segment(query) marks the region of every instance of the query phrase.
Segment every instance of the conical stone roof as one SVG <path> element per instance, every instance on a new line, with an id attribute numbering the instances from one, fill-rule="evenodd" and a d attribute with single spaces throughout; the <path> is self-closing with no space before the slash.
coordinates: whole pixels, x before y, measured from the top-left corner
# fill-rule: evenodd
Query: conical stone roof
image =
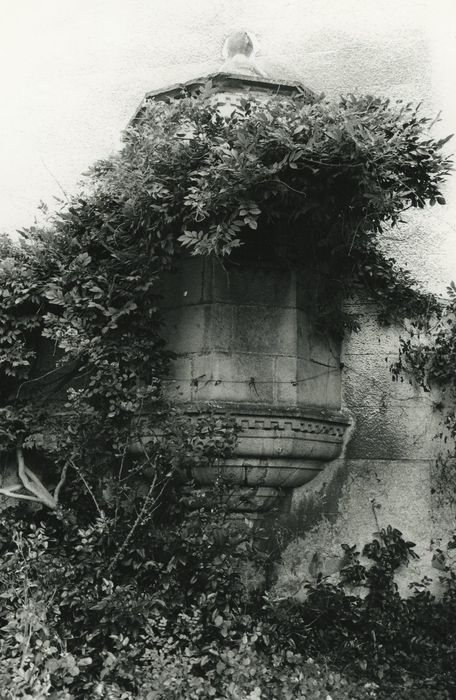
<path id="1" fill-rule="evenodd" d="M 219 69 L 186 81 L 148 92 L 141 103 L 131 121 L 132 124 L 139 120 L 149 100 L 164 100 L 176 98 L 185 93 L 193 93 L 200 89 L 209 82 L 216 91 L 222 93 L 240 93 L 251 92 L 255 94 L 281 94 L 285 95 L 300 94 L 307 98 L 308 102 L 313 102 L 316 97 L 315 93 L 299 81 L 291 80 L 283 76 L 284 71 L 273 61 L 263 61 L 256 58 L 255 39 L 251 34 L 245 31 L 237 31 L 226 38 L 222 51 L 223 62 Z"/>

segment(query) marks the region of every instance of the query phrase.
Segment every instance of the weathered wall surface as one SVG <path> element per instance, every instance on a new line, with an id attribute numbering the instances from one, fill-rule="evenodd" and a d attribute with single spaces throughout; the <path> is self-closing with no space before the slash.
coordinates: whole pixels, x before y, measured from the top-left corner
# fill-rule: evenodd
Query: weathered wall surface
<path id="1" fill-rule="evenodd" d="M 302 453 L 290 444 L 298 439 L 292 430 L 288 436 L 290 455 L 301 455 L 302 469 L 307 468 L 311 481 L 293 491 L 292 514 L 296 535 L 285 551 L 277 589 L 278 595 L 294 594 L 321 569 L 327 574 L 335 573 L 342 557 L 342 543 L 355 544 L 361 549 L 377 529 L 390 525 L 401 530 L 406 538 L 415 542 L 420 559 L 401 572 L 399 579 L 402 593 L 407 593 L 409 583 L 427 576 L 434 580 L 433 589 L 438 593 L 440 571 L 432 566 L 434 552 L 449 539 L 455 513 L 443 492 L 436 461 L 447 450 L 439 435 L 442 429 L 439 393 L 427 392 L 405 377 L 393 383 L 390 365 L 397 360 L 400 328 L 380 326 L 373 304 L 353 302 L 350 311 L 358 314 L 361 330 L 345 339 L 340 357 L 341 369 L 333 347 L 313 343 L 314 335 L 299 308 L 299 289 L 293 273 L 268 270 L 223 270 L 215 260 L 184 259 L 179 274 L 170 275 L 163 288 L 166 337 L 177 356 L 169 380 L 169 394 L 178 400 L 196 403 L 214 401 L 232 411 L 234 405 L 244 406 L 249 425 L 264 423 L 264 412 L 273 411 L 276 424 L 291 420 L 283 412 L 298 406 L 316 411 L 341 408 L 352 419 L 343 454 L 322 471 L 312 441 Z M 252 487 L 259 477 L 253 454 L 265 469 L 285 448 L 281 431 L 264 431 L 255 436 L 254 450 L 241 453 L 225 467 L 226 475 Z M 303 483 L 292 459 L 283 464 L 282 482 L 274 477 L 273 486 Z M 244 448 L 252 430 L 245 428 L 240 440 Z M 239 472 L 247 474 L 239 480 Z"/>
<path id="2" fill-rule="evenodd" d="M 390 525 L 401 530 L 406 538 L 415 542 L 420 559 L 401 571 L 398 580 L 401 592 L 407 594 L 409 582 L 420 581 L 424 575 L 432 578 L 431 590 L 438 594 L 440 571 L 433 566 L 433 557 L 437 548 L 446 547 L 456 514 L 437 464 L 438 456 L 446 454 L 447 447 L 440 438 L 442 413 L 438 408 L 439 397 L 407 382 L 393 382 L 389 368 L 396 359 L 400 329 L 381 327 L 376 323 L 374 309 L 367 305 L 359 308 L 362 330 L 345 341 L 342 356 L 342 405 L 352 418 L 351 431 L 342 458 L 334 462 L 312 482 L 294 492 L 295 526 L 299 534 L 286 550 L 278 588 L 279 595 L 299 590 L 303 582 L 312 579 L 316 569 L 310 563 L 317 558 L 321 563 L 321 568 L 329 574 L 335 573 L 341 560 L 341 543 L 356 544 L 361 548 L 379 528 Z"/>

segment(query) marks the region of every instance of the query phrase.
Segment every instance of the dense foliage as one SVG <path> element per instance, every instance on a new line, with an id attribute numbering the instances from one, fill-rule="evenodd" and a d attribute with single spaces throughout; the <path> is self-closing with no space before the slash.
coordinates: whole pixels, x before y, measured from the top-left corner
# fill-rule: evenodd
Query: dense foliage
<path id="1" fill-rule="evenodd" d="M 450 698 L 456 689 L 456 605 L 454 573 L 442 566 L 448 589 L 443 601 L 434 602 L 424 582 L 416 582 L 414 595 L 406 601 L 399 596 L 394 580 L 395 571 L 413 557 L 413 543 L 405 542 L 400 532 L 390 527 L 377 533 L 364 549 L 369 565 L 362 565 L 355 547 L 344 546 L 340 585 L 331 585 L 321 578 L 308 585 L 306 601 L 275 601 L 270 597 L 267 574 L 269 557 L 261 543 L 262 534 L 243 522 L 235 529 L 227 517 L 226 500 L 230 493 L 221 485 L 202 499 L 185 490 L 176 498 L 169 497 L 136 529 L 131 504 L 116 513 L 112 507 L 84 527 L 74 521 L 71 511 L 55 514 L 49 511 L 3 517 L 0 533 L 2 568 L 0 575 L 0 676 L 3 698 L 77 698 L 96 697 L 121 699 L 186 700 L 213 698 L 237 700 L 294 700 L 298 698 L 344 700 L 375 698 Z M 133 529 L 128 548 L 119 551 L 119 545 Z M 365 597 L 350 594 L 351 586 L 368 593 Z"/>
<path id="2" fill-rule="evenodd" d="M 394 530 L 382 531 L 365 552 L 374 565 L 366 571 L 349 547 L 343 577 L 367 585 L 369 593 L 363 601 L 323 582 L 310 589 L 306 604 L 272 602 L 267 596 L 271 562 L 248 525 L 228 528 L 222 490 L 199 501 L 188 482 L 194 463 L 212 465 L 234 448 L 236 427 L 208 413 L 190 421 L 163 399 L 161 385 L 170 357 L 161 337 L 159 279 L 187 254 L 214 255 L 236 263 L 261 259 L 263 264 L 294 265 L 307 272 L 309 313 L 315 321 L 337 332 L 356 327 L 356 319 L 343 313 L 342 301 L 363 288 L 377 303 L 382 320 L 442 314 L 434 298 L 418 289 L 411 276 L 382 251 L 382 234 L 411 207 L 445 203 L 440 189 L 451 164 L 442 151 L 445 141 L 430 137 L 430 122 L 412 106 L 369 97 L 347 97 L 334 104 L 321 100 L 309 105 L 301 98 L 244 99 L 230 117 L 222 117 L 212 108 L 210 86 L 200 96 L 151 103 L 125 135 L 121 153 L 93 166 L 84 192 L 67 203 L 43 225 L 24 230 L 21 244 L 0 241 L 0 452 L 6 471 L 17 465 L 19 481 L 1 489 L 4 494 L 35 503 L 8 512 L 3 521 L 0 611 L 2 617 L 0 679 L 5 697 L 221 698 L 370 697 L 401 697 L 396 687 L 405 682 L 419 698 L 420 687 L 453 692 L 454 583 L 451 576 L 445 608 L 421 590 L 411 601 L 400 601 L 394 583 L 394 570 L 413 556 L 413 547 Z M 452 340 L 442 333 L 437 344 L 453 353 Z"/>
<path id="3" fill-rule="evenodd" d="M 157 281 L 185 247 L 193 254 L 228 256 L 243 243 L 246 257 L 271 250 L 274 260 L 306 268 L 309 290 L 309 310 L 320 323 L 330 323 L 332 330 L 356 323 L 342 313 L 341 302 L 362 286 L 379 302 L 383 317 L 429 312 L 437 306 L 431 296 L 416 290 L 408 274 L 380 251 L 383 227 L 397 224 L 405 209 L 444 202 L 440 188 L 451 162 L 441 152 L 446 139 L 437 141 L 429 135 L 430 122 L 412 106 L 369 97 L 348 97 L 335 104 L 322 101 L 307 105 L 303 99 L 273 97 L 261 103 L 245 98 L 231 116 L 223 117 L 213 110 L 210 88 L 199 96 L 149 104 L 138 123 L 126 132 L 121 153 L 93 167 L 85 193 L 70 202 L 44 226 L 22 231 L 25 240 L 18 246 L 4 239 L 1 250 L 0 361 L 0 448 L 5 453 L 20 446 L 38 451 L 48 471 L 51 463 L 59 474 L 69 465 L 98 475 L 121 463 L 134 430 L 146 410 L 152 421 L 162 414 L 160 381 L 166 371 L 168 356 L 161 339 Z"/>

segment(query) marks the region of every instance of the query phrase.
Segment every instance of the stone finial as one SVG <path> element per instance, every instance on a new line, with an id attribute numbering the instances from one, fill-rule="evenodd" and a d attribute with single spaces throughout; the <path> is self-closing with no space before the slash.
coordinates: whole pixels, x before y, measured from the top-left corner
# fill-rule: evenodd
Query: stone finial
<path id="1" fill-rule="evenodd" d="M 232 34 L 225 40 L 222 52 L 222 56 L 224 60 L 222 67 L 222 71 L 232 73 L 265 77 L 266 75 L 256 64 L 254 59 L 255 47 L 255 42 L 251 34 L 245 31 L 237 31 Z"/>
<path id="2" fill-rule="evenodd" d="M 238 31 L 229 36 L 226 40 L 223 49 L 223 58 L 230 58 L 239 55 L 251 56 L 254 48 L 252 39 L 248 33 L 244 31 Z"/>

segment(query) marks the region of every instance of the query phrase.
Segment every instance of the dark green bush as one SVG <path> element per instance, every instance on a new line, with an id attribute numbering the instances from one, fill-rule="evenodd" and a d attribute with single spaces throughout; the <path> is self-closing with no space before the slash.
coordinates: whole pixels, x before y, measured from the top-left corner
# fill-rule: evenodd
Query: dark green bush
<path id="1" fill-rule="evenodd" d="M 321 577 L 303 603 L 291 600 L 276 603 L 267 595 L 265 574 L 270 562 L 262 544 L 261 533 L 248 522 L 233 524 L 227 514 L 228 487 L 220 483 L 213 493 L 197 493 L 194 489 L 176 488 L 168 519 L 157 510 L 134 530 L 127 549 L 121 546 L 136 519 L 132 515 L 108 506 L 102 516 L 82 528 L 68 512 L 25 514 L 21 520 L 19 511 L 4 514 L 0 534 L 2 565 L 0 576 L 1 655 L 0 674 L 5 697 L 30 697 L 81 698 L 92 697 L 173 699 L 178 698 L 320 698 L 450 698 L 456 690 L 456 608 L 455 579 L 447 569 L 447 591 L 443 600 L 436 603 L 422 585 L 406 600 L 399 598 L 393 573 L 413 555 L 413 543 L 405 542 L 397 529 L 382 530 L 363 550 L 373 563 L 369 568 L 359 564 L 356 550 L 347 547 L 340 585 L 329 585 Z M 354 597 L 344 592 L 344 585 L 353 581 L 366 585 L 366 597 Z M 132 509 L 140 512 L 141 497 Z M 250 575 L 252 564 L 256 567 L 256 579 Z"/>

